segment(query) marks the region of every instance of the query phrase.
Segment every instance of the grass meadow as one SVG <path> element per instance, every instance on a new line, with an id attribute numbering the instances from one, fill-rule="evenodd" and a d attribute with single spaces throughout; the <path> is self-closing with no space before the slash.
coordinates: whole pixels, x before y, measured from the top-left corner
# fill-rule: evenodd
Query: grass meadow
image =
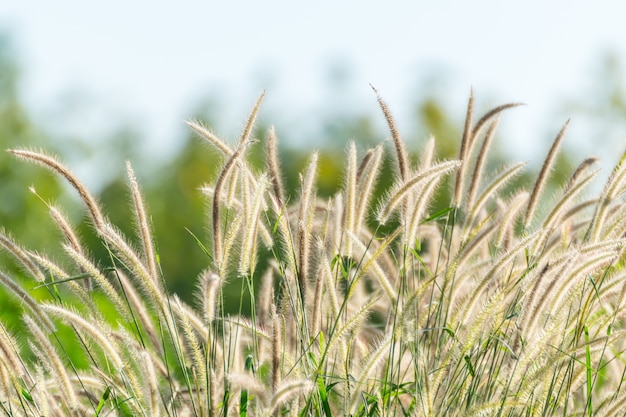
<path id="1" fill-rule="evenodd" d="M 166 289 L 155 244 L 150 217 L 130 162 L 127 166 L 129 212 L 137 226 L 133 236 L 125 236 L 107 217 L 96 199 L 58 158 L 25 148 L 8 150 L 19 159 L 44 167 L 64 179 L 77 193 L 114 267 L 100 267 L 59 207 L 49 204 L 50 217 L 60 232 L 56 257 L 27 249 L 9 229 L 0 232 L 0 245 L 20 267 L 19 273 L 0 272 L 0 283 L 22 306 L 20 326 L 0 325 L 0 415 L 13 416 L 462 416 L 625 416 L 626 410 L 625 302 L 626 168 L 623 157 L 599 191 L 590 185 L 598 171 L 595 158 L 584 159 L 557 191 L 545 188 L 568 125 L 558 133 L 533 183 L 526 187 L 510 187 L 525 165 L 516 161 L 495 170 L 488 169 L 489 154 L 500 116 L 517 103 L 503 105 L 477 117 L 471 95 L 457 160 L 439 160 L 432 137 L 416 155 L 409 155 L 386 103 L 377 96 L 391 138 L 362 154 L 351 141 L 344 152 L 343 188 L 329 199 L 317 195 L 318 153 L 312 152 L 300 177 L 298 198 L 285 197 L 275 131 L 271 128 L 262 139 L 251 135 L 263 96 L 258 99 L 237 143 L 226 143 L 199 122 L 188 122 L 189 127 L 223 154 L 222 168 L 215 181 L 200 190 L 207 198 L 208 235 L 196 238 L 207 258 L 206 269 L 197 279 L 195 302 L 187 304 Z M 249 315 L 226 313 L 222 289 L 235 280 L 243 285 L 238 311 L 252 311 Z M 251 168 L 246 151 L 258 140 L 265 145 L 265 169 Z M 384 161 L 393 164 L 392 187 L 377 193 Z M 447 198 L 443 208 L 433 201 Z"/>

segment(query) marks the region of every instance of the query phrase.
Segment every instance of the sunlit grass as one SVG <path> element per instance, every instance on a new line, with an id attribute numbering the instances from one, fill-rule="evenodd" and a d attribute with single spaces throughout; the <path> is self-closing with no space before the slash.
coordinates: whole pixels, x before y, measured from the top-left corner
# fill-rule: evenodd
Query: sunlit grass
<path id="1" fill-rule="evenodd" d="M 458 160 L 437 160 L 434 140 L 429 140 L 413 165 L 386 103 L 377 98 L 393 139 L 360 155 L 355 143 L 348 143 L 342 189 L 330 199 L 317 195 L 318 155 L 312 153 L 301 175 L 298 198 L 286 198 L 278 157 L 276 132 L 270 128 L 266 141 L 267 167 L 255 170 L 247 161 L 254 124 L 263 96 L 256 102 L 238 143 L 229 144 L 195 121 L 188 125 L 224 155 L 223 167 L 214 184 L 201 187 L 208 200 L 209 238 L 194 236 L 209 262 L 198 278 L 194 304 L 189 305 L 167 292 L 159 261 L 151 224 L 131 164 L 126 165 L 136 236 L 129 239 L 114 226 L 83 184 L 55 157 L 28 150 L 10 150 L 16 157 L 45 166 L 68 181 L 83 201 L 97 236 L 107 249 L 112 267 L 100 267 L 58 208 L 50 206 L 51 219 L 61 232 L 63 259 L 53 260 L 20 246 L 19 239 L 2 232 L 0 243 L 22 269 L 18 277 L 2 273 L 2 286 L 21 305 L 22 318 L 0 328 L 0 410 L 7 416 L 44 416 L 393 415 L 447 416 L 624 415 L 624 338 L 626 279 L 624 268 L 626 167 L 620 161 L 598 196 L 588 196 L 595 160 L 585 159 L 551 199 L 545 187 L 568 124 L 558 134 L 533 185 L 511 191 L 508 186 L 524 166 L 516 162 L 491 172 L 486 162 L 500 114 L 517 104 L 499 106 L 474 122 L 473 96 L 470 100 Z M 380 198 L 377 190 L 385 157 L 392 159 L 397 170 Z M 240 282 L 241 300 L 238 306 L 225 306 L 223 290 L 231 282 Z M 441 186 L 451 179 L 452 191 Z M 434 206 L 445 197 L 449 204 Z"/>

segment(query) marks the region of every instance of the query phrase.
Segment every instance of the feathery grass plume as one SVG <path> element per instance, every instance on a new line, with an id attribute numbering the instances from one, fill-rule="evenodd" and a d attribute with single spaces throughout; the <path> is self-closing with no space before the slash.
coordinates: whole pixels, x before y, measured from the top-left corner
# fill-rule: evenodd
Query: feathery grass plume
<path id="1" fill-rule="evenodd" d="M 485 114 L 475 125 L 472 131 L 471 136 L 471 140 L 473 141 L 477 138 L 481 131 L 484 126 L 494 117 L 499 116 L 500 113 L 508 109 L 509 109 L 524 105 L 524 103 L 515 102 L 513 103 L 509 103 L 497 106 Z"/>
<path id="2" fill-rule="evenodd" d="M 255 304 L 257 309 L 256 315 L 259 326 L 269 327 L 272 319 L 271 312 L 271 307 L 274 303 L 275 295 L 274 290 L 275 286 L 274 273 L 278 270 L 278 266 L 274 260 L 272 259 L 267 267 L 261 277 L 261 284 Z"/>
<path id="3" fill-rule="evenodd" d="M 344 200 L 343 193 L 337 193 L 329 200 L 328 204 L 329 226 L 330 231 L 327 235 L 327 242 L 326 247 L 328 253 L 336 253 L 339 247 L 341 248 L 343 236 L 342 231 L 342 224 L 343 218 L 338 213 L 344 213 Z"/>
<path id="4" fill-rule="evenodd" d="M 276 247 L 275 260 L 284 264 L 281 268 L 294 271 L 297 270 L 297 259 L 295 239 L 298 237 L 294 234 L 289 217 L 289 213 L 283 205 L 281 205 L 270 193 L 269 197 L 271 204 L 271 212 L 276 218 L 272 231 L 272 236 L 274 236 Z"/>
<path id="5" fill-rule="evenodd" d="M 345 186 L 346 204 L 344 205 L 343 222 L 343 230 L 353 233 L 356 233 L 356 223 L 357 187 L 357 157 L 356 146 L 354 142 L 350 141 L 348 145 L 347 158 L 347 166 L 345 178 Z M 341 253 L 350 254 L 351 252 L 351 240 L 347 238 L 344 238 L 344 249 Z M 363 196 L 358 197 L 363 198 Z"/>
<path id="6" fill-rule="evenodd" d="M 370 86 L 377 96 L 377 99 L 391 133 L 396 153 L 400 176 L 400 180 L 406 180 L 408 175 L 409 167 L 407 152 L 405 148 L 404 143 L 400 136 L 393 117 L 387 105 L 375 88 L 370 83 Z"/>
<path id="7" fill-rule="evenodd" d="M 41 362 L 41 364 L 51 376 L 58 383 L 57 388 L 66 412 L 72 415 L 77 408 L 78 402 L 75 390 L 71 383 L 65 364 L 58 355 L 58 353 L 49 340 L 47 335 L 44 333 L 35 320 L 28 315 L 24 315 L 23 318 L 34 340 L 30 344 L 36 343 L 40 349 L 33 346 L 30 347 Z"/>
<path id="8" fill-rule="evenodd" d="M 495 243 L 495 247 L 500 248 L 503 244 L 504 240 L 508 237 L 512 236 L 515 219 L 519 216 L 522 206 L 526 203 L 529 196 L 528 191 L 519 191 L 510 198 L 506 206 L 506 209 L 501 210 L 503 214 L 500 219 L 499 228 Z"/>
<path id="9" fill-rule="evenodd" d="M 600 239 L 600 235 L 610 203 L 619 193 L 626 181 L 626 163 L 623 162 L 626 158 L 626 151 L 611 173 L 603 188 L 601 195 L 586 233 L 586 239 L 590 239 L 594 242 Z"/>
<path id="10" fill-rule="evenodd" d="M 477 190 L 481 181 L 482 176 L 487 158 L 487 155 L 493 138 L 500 119 L 497 117 L 491 124 L 486 134 L 479 152 L 478 152 L 474 169 L 467 195 L 467 199 L 466 202 L 468 209 L 472 208 Z"/>
<path id="11" fill-rule="evenodd" d="M 618 314 L 624 309 L 624 305 L 626 301 L 626 284 L 625 277 L 626 273 L 622 272 L 617 273 L 611 273 L 610 276 L 612 283 L 610 284 L 613 288 L 609 298 L 611 301 L 607 308 L 608 314 L 613 322 L 618 318 Z"/>
<path id="12" fill-rule="evenodd" d="M 549 302 L 549 306 L 545 311 L 548 316 L 556 316 L 578 295 L 576 290 L 582 288 L 586 283 L 588 276 L 600 273 L 615 260 L 616 256 L 615 251 L 607 250 L 594 254 L 579 261 L 577 267 L 573 268 L 567 279 L 560 279 L 556 281 L 556 285 L 550 285 L 547 289 L 550 293 Z M 579 310 L 576 314 L 575 321 L 580 322 L 580 319 L 584 317 L 585 309 L 580 306 L 576 306 Z"/>
<path id="13" fill-rule="evenodd" d="M 234 151 L 215 134 L 211 130 L 204 126 L 200 121 L 190 120 L 185 122 L 198 136 L 205 139 L 210 143 L 217 149 L 227 156 L 231 156 Z"/>
<path id="14" fill-rule="evenodd" d="M 235 393 L 241 390 L 246 390 L 255 396 L 258 396 L 261 400 L 266 389 L 258 380 L 248 373 L 240 372 L 233 372 L 228 375 L 227 378 L 231 388 L 233 389 L 232 393 Z"/>
<path id="15" fill-rule="evenodd" d="M 546 242 L 556 225 L 563 212 L 568 206 L 571 201 L 580 193 L 584 190 L 585 186 L 596 176 L 597 171 L 578 181 L 574 184 L 566 186 L 564 195 L 557 201 L 552 209 L 543 222 L 541 228 L 544 232 L 542 237 L 538 240 L 530 253 L 536 255 Z"/>
<path id="16" fill-rule="evenodd" d="M 285 195 L 280 168 L 278 154 L 278 142 L 274 127 L 271 125 L 268 131 L 267 146 L 267 167 L 269 171 L 275 198 L 280 206 L 283 206 L 286 202 L 284 196 Z"/>
<path id="17" fill-rule="evenodd" d="M 609 237 L 614 237 L 622 236 L 626 235 L 626 217 L 623 206 L 619 205 L 615 207 L 616 213 L 611 215 L 611 222 L 607 223 L 604 234 Z"/>
<path id="18" fill-rule="evenodd" d="M 49 211 L 52 218 L 59 228 L 67 242 L 76 251 L 82 254 L 82 248 L 80 242 L 73 229 L 66 218 L 59 209 L 53 206 L 49 205 Z"/>
<path id="19" fill-rule="evenodd" d="M 529 199 L 523 222 L 524 229 L 528 229 L 530 223 L 533 219 L 534 213 L 538 202 L 541 195 L 551 168 L 555 159 L 561 142 L 570 123 L 569 119 L 563 126 L 554 141 L 545 159 L 536 181 Z"/>
<path id="20" fill-rule="evenodd" d="M 544 306 L 548 299 L 547 295 L 560 277 L 567 277 L 578 255 L 577 251 L 571 250 L 541 267 L 529 272 L 527 276 L 527 283 L 530 287 L 527 292 L 523 295 L 524 299 L 518 327 L 528 336 L 536 333 L 535 324 L 545 310 Z M 521 337 L 516 339 L 514 348 L 516 351 L 521 341 Z"/>
<path id="21" fill-rule="evenodd" d="M 473 198 L 481 176 L 486 155 L 490 146 L 491 140 L 499 121 L 499 114 L 508 109 L 522 105 L 522 103 L 510 103 L 498 106 L 487 112 L 472 128 L 473 108 L 473 91 L 471 91 L 470 100 L 468 104 L 468 112 L 466 116 L 466 122 L 462 138 L 461 153 L 466 161 L 462 161 L 462 165 L 459 172 L 457 172 L 457 181 L 455 187 L 455 202 L 458 202 L 457 207 L 461 204 L 461 200 L 464 186 L 464 180 L 465 172 L 469 167 L 469 160 L 476 141 L 484 126 L 494 117 L 498 117 L 491 125 L 487 133 L 480 150 L 477 155 L 474 172 L 472 178 L 467 194 L 467 211 L 472 207 Z"/>
<path id="22" fill-rule="evenodd" d="M 11 370 L 10 364 L 6 362 L 5 358 L 0 355 L 0 396 L 3 398 L 9 398 L 9 394 L 16 390 L 15 386 L 17 383 L 12 382 L 17 379 L 12 376 L 15 372 Z M 6 406 L 3 405 L 2 408 L 6 414 L 11 415 L 7 410 Z M 5 401 L 5 403 L 9 403 L 9 401 Z M 9 411 L 10 409 L 10 403 L 9 405 Z"/>
<path id="23" fill-rule="evenodd" d="M 362 161 L 357 172 L 357 180 L 359 184 L 359 195 L 354 222 L 354 226 L 365 228 L 366 214 L 373 196 L 374 186 L 379 175 L 383 152 L 383 148 L 380 145 L 368 152 Z M 358 234 L 361 231 L 357 229 L 354 231 Z"/>
<path id="24" fill-rule="evenodd" d="M 91 295 L 93 288 L 87 289 L 78 282 L 90 279 L 86 273 L 71 276 L 60 267 L 45 256 L 35 253 L 29 253 L 29 255 L 39 266 L 46 274 L 50 281 L 38 285 L 34 289 L 47 287 L 51 293 L 50 289 L 61 297 L 62 293 L 58 291 L 61 285 L 69 290 L 71 294 L 77 297 L 76 302 L 80 303 L 84 306 L 91 312 L 96 312 L 98 309 Z"/>
<path id="25" fill-rule="evenodd" d="M 607 182 L 607 189 L 606 196 L 609 201 L 611 200 L 623 192 L 625 186 L 626 171 L 624 162 L 626 159 L 626 151 L 622 156 L 621 160 L 619 161 L 615 171 L 615 175 L 612 175 L 610 181 Z"/>
<path id="26" fill-rule="evenodd" d="M 243 229 L 243 235 L 239 268 L 239 272 L 243 275 L 252 274 L 256 263 L 256 240 L 257 238 L 261 211 L 264 200 L 267 185 L 268 185 L 267 177 L 262 174 L 257 182 L 257 187 L 253 194 L 253 198 L 251 206 L 246 215 L 246 223 Z"/>
<path id="27" fill-rule="evenodd" d="M 383 224 L 387 222 L 389 218 L 396 208 L 413 188 L 440 176 L 444 175 L 453 170 L 460 167 L 461 162 L 453 160 L 451 161 L 445 161 L 426 169 L 420 171 L 411 179 L 402 183 L 398 183 L 390 193 L 388 198 L 385 199 L 385 202 L 378 211 L 377 218 Z"/>
<path id="28" fill-rule="evenodd" d="M 96 327 L 92 320 L 83 317 L 78 313 L 56 305 L 46 303 L 41 305 L 41 308 L 49 314 L 62 320 L 69 325 L 84 332 L 101 348 L 106 357 L 106 363 L 110 362 L 113 371 L 118 372 L 122 371 L 124 367 L 123 361 L 119 354 L 119 348 L 113 344 L 110 338 L 106 336 L 105 329 Z"/>
<path id="29" fill-rule="evenodd" d="M 146 333 L 153 347 L 160 347 L 159 336 L 154 326 L 148 307 L 128 278 L 122 271 L 116 269 L 115 274 L 118 280 L 127 303 L 128 307 L 132 313 L 134 323 L 138 319 L 141 326 Z"/>
<path id="30" fill-rule="evenodd" d="M 48 205 L 49 211 L 52 218 L 59 228 L 67 242 L 77 253 L 83 254 L 83 250 L 81 246 L 80 242 L 74 231 L 65 217 L 60 210 L 53 206 Z M 91 291 L 93 289 L 91 279 L 92 278 L 88 277 L 83 281 L 83 285 L 87 291 Z M 81 270 L 82 273 L 86 271 Z"/>
<path id="31" fill-rule="evenodd" d="M 608 190 L 607 195 L 608 200 L 611 200 L 615 198 L 619 195 L 623 193 L 626 188 L 626 168 L 623 167 L 624 163 L 624 160 L 626 160 L 626 152 L 625 152 L 619 164 L 623 168 L 619 170 L 614 180 Z"/>
<path id="32" fill-rule="evenodd" d="M 256 119 L 265 95 L 265 90 L 259 96 L 256 101 L 250 114 L 247 120 L 240 138 L 240 145 L 244 143 L 249 141 Z"/>
<path id="33" fill-rule="evenodd" d="M 201 276 L 200 283 L 200 291 L 199 296 L 201 297 L 199 301 L 202 308 L 203 318 L 207 327 L 211 325 L 215 318 L 215 314 L 217 310 L 217 303 L 216 301 L 218 293 L 218 289 L 220 288 L 222 282 L 219 275 L 209 271 L 205 271 Z"/>
<path id="34" fill-rule="evenodd" d="M 615 392 L 615 395 L 610 397 L 606 399 L 606 404 L 601 404 L 605 407 L 596 407 L 596 412 L 602 412 L 602 415 L 609 417 L 615 417 L 623 415 L 623 406 L 624 408 L 623 402 L 618 399 L 619 398 L 618 394 L 623 394 L 620 392 Z M 619 388 L 622 388 L 621 384 Z"/>
<path id="35" fill-rule="evenodd" d="M 272 351 L 271 364 L 271 381 L 272 393 L 276 392 L 280 383 L 281 377 L 281 362 L 282 342 L 283 335 L 282 332 L 281 319 L 277 314 L 276 304 L 272 304 L 270 308 L 270 312 L 272 320 L 272 346 L 271 353 Z"/>
<path id="36" fill-rule="evenodd" d="M 129 270 L 145 292 L 149 296 L 155 307 L 159 308 L 164 312 L 168 311 L 166 297 L 161 280 L 157 279 L 151 275 L 139 256 L 116 228 L 111 225 L 107 225 L 101 230 L 101 234 L 109 245 L 112 247 L 114 252 L 123 263 L 125 268 Z"/>
<path id="37" fill-rule="evenodd" d="M 432 165 L 434 158 L 436 141 L 435 137 L 431 135 L 426 141 L 423 147 L 420 158 L 420 168 L 423 169 L 430 167 Z"/>
<path id="38" fill-rule="evenodd" d="M 362 389 L 367 386 L 375 386 L 374 391 L 376 391 L 379 384 L 376 379 L 372 379 L 372 375 L 386 358 L 392 345 L 393 333 L 389 332 L 383 340 L 379 342 L 377 347 L 371 352 L 369 356 L 365 358 L 364 363 L 358 367 L 360 374 L 356 379 L 354 388 L 352 388 L 349 411 L 350 415 L 355 415 L 357 408 L 364 393 Z"/>
<path id="39" fill-rule="evenodd" d="M 145 351 L 140 352 L 141 362 L 144 372 L 143 374 L 148 383 L 146 385 L 146 392 L 144 395 L 145 401 L 148 406 L 149 415 L 155 417 L 159 417 L 162 411 L 159 384 L 151 358 L 149 353 Z"/>
<path id="40" fill-rule="evenodd" d="M 10 334 L 5 326 L 0 322 L 0 366 L 5 366 L 10 372 L 10 381 L 5 381 L 5 396 L 10 389 L 9 386 L 16 382 L 16 380 L 25 376 L 25 372 L 26 370 L 20 356 L 19 346 L 14 337 Z M 2 278 L 2 274 L 0 274 L 0 278 Z"/>
<path id="41" fill-rule="evenodd" d="M 231 258 L 237 255 L 238 252 L 237 245 L 239 243 L 238 238 L 241 236 L 244 217 L 241 212 L 237 212 L 231 219 L 228 229 L 225 233 L 223 240 L 222 250 L 223 256 L 222 254 L 221 266 L 217 269 L 227 270 L 231 262 Z"/>
<path id="42" fill-rule="evenodd" d="M 38 163 L 50 169 L 65 178 L 77 192 L 87 207 L 89 213 L 96 229 L 98 230 L 104 225 L 105 221 L 100 209 L 95 199 L 90 194 L 81 182 L 66 168 L 58 161 L 54 158 L 37 152 L 25 150 L 11 149 L 7 151 L 25 160 Z"/>
<path id="43" fill-rule="evenodd" d="M 584 160 L 571 175 L 569 180 L 565 187 L 565 190 L 569 190 L 577 181 L 584 172 L 593 165 L 600 161 L 595 157 L 589 157 Z"/>
<path id="44" fill-rule="evenodd" d="M 275 391 L 270 402 L 270 410 L 274 413 L 278 411 L 277 409 L 293 399 L 295 397 L 306 394 L 314 388 L 313 384 L 309 381 L 300 379 L 298 380 L 289 380 L 283 381 Z"/>
<path id="45" fill-rule="evenodd" d="M 216 181 L 213 194 L 212 213 L 211 225 L 213 230 L 213 261 L 218 268 L 222 266 L 223 257 L 222 248 L 222 239 L 220 211 L 221 197 L 221 193 L 224 182 L 234 166 L 237 160 L 240 158 L 247 147 L 248 142 L 242 142 L 228 160 L 224 166 Z"/>
<path id="46" fill-rule="evenodd" d="M 224 205 L 228 208 L 228 215 L 242 218 L 245 218 L 241 213 L 246 211 L 244 202 L 237 198 L 237 190 L 246 187 L 257 188 L 256 181 L 252 181 L 249 177 L 253 174 L 250 171 L 248 177 L 249 184 L 239 181 L 239 174 L 235 182 L 233 176 L 227 176 L 229 189 L 226 197 L 223 201 Z M 273 241 L 272 232 L 265 223 L 258 222 L 258 232 L 262 241 L 268 249 L 273 246 Z M 205 185 L 200 187 L 200 191 L 208 198 L 212 201 L 214 198 L 214 188 Z M 264 211 L 268 209 L 265 199 L 262 203 L 262 210 Z M 224 243 L 222 252 L 227 254 L 226 243 Z M 226 234 L 237 235 L 234 232 L 229 230 Z M 228 261 L 223 260 L 222 263 L 227 265 Z M 272 195 L 268 196 L 272 201 Z M 271 203 L 276 204 L 275 199 Z M 228 239 L 225 236 L 224 240 Z"/>
<path id="47" fill-rule="evenodd" d="M 259 337 L 267 341 L 271 341 L 271 336 L 266 329 L 261 327 L 254 321 L 246 317 L 240 316 L 234 316 L 236 317 L 222 319 L 223 323 L 227 323 L 238 330 L 242 329 L 246 330 L 248 334 Z"/>
<path id="48" fill-rule="evenodd" d="M 482 301 L 481 297 L 487 286 L 497 284 L 492 282 L 497 272 L 513 261 L 523 253 L 523 249 L 534 242 L 538 237 L 541 231 L 536 231 L 518 240 L 517 244 L 512 248 L 502 253 L 493 259 L 492 265 L 486 273 L 480 279 L 476 285 L 472 290 L 472 296 L 462 310 L 457 313 L 456 317 L 467 317 L 473 310 L 476 303 Z"/>
<path id="49" fill-rule="evenodd" d="M 0 246 L 4 247 L 20 264 L 28 274 L 38 282 L 45 282 L 45 277 L 41 271 L 24 250 L 0 229 Z"/>
<path id="50" fill-rule="evenodd" d="M 419 229 L 423 224 L 424 216 L 442 178 L 443 177 L 439 176 L 429 181 L 428 181 L 419 194 L 419 195 L 413 203 L 413 207 L 408 212 L 409 223 L 407 227 L 407 231 L 405 234 L 405 245 L 408 247 L 413 247 L 418 240 L 418 235 Z"/>
<path id="51" fill-rule="evenodd" d="M 33 318 L 35 318 L 39 324 L 47 333 L 51 333 L 55 331 L 56 327 L 46 314 L 41 308 L 40 304 L 21 286 L 17 283 L 9 276 L 4 272 L 0 271 L 0 282 L 2 286 L 11 291 L 31 313 Z"/>
<path id="52" fill-rule="evenodd" d="M 192 385 L 196 384 L 204 385 L 204 381 L 207 381 L 206 368 L 206 362 L 201 343 L 198 338 L 194 329 L 192 326 L 188 316 L 184 314 L 178 314 L 177 316 L 182 328 L 182 335 L 184 338 L 184 342 L 183 347 L 190 350 L 190 354 L 186 354 L 185 363 L 191 368 L 196 379 L 196 383 L 192 382 Z M 178 306 L 177 310 L 181 311 L 185 310 L 179 298 L 175 296 L 173 302 Z"/>
<path id="53" fill-rule="evenodd" d="M 235 204 L 236 196 L 239 189 L 240 183 L 240 179 L 239 170 L 233 170 L 227 178 L 227 188 L 226 197 L 224 201 L 225 208 L 231 209 Z M 242 200 L 241 204 L 245 213 L 247 210 L 247 195 L 245 191 L 239 194 L 242 196 Z M 241 187 L 245 187 L 249 185 L 244 179 L 241 183 Z M 237 163 L 238 167 L 241 169 L 242 165 L 241 163 Z"/>
<path id="54" fill-rule="evenodd" d="M 525 162 L 520 162 L 498 174 L 494 179 L 485 189 L 476 202 L 474 206 L 467 206 L 468 213 L 466 219 L 467 229 L 466 233 L 470 233 L 475 222 L 478 221 L 478 215 L 480 211 L 487 202 L 489 198 L 493 197 L 499 189 L 503 187 L 518 174 L 519 171 L 526 165 Z"/>
<path id="55" fill-rule="evenodd" d="M 619 247 L 608 250 L 604 259 L 598 254 L 589 255 L 591 259 L 595 255 L 598 260 L 595 265 L 595 269 L 593 273 L 596 277 L 594 281 L 593 290 L 583 294 L 582 301 L 579 312 L 577 316 L 576 329 L 576 334 L 580 337 L 584 326 L 585 328 L 595 313 L 592 309 L 597 303 L 599 296 L 602 296 L 607 290 L 603 289 L 605 282 L 610 271 L 623 255 L 623 244 Z M 588 278 L 588 273 L 584 278 Z M 585 279 L 584 284 L 588 284 Z"/>
<path id="56" fill-rule="evenodd" d="M 348 237 L 352 239 L 355 246 L 354 250 L 355 252 L 354 257 L 360 260 L 358 269 L 352 281 L 348 292 L 346 298 L 350 297 L 350 291 L 360 280 L 367 273 L 371 270 L 381 288 L 385 293 L 393 305 L 398 295 L 390 282 L 388 276 L 377 261 L 381 255 L 396 238 L 400 235 L 402 230 L 399 228 L 389 236 L 385 238 L 378 248 L 372 252 L 368 249 L 370 248 L 362 242 L 353 233 L 348 233 Z"/>
<path id="57" fill-rule="evenodd" d="M 126 164 L 129 186 L 131 192 L 136 218 L 137 225 L 143 248 L 143 253 L 150 275 L 154 281 L 157 281 L 159 276 L 152 235 L 146 213 L 144 204 L 134 172 L 129 161 L 127 161 Z"/>
<path id="58" fill-rule="evenodd" d="M 453 197 L 453 203 L 454 207 L 459 207 L 461 203 L 462 192 L 464 187 L 464 174 L 465 166 L 467 162 L 467 158 L 470 152 L 470 147 L 472 140 L 471 136 L 472 130 L 472 122 L 474 102 L 474 94 L 473 89 L 471 89 L 467 108 L 466 117 L 459 153 L 459 160 L 461 165 L 457 171 Z"/>
<path id="59" fill-rule="evenodd" d="M 305 303 L 307 291 L 307 284 L 309 269 L 310 234 L 314 209 L 315 186 L 316 182 L 318 157 L 318 152 L 312 154 L 304 176 L 301 180 L 301 198 L 298 217 L 298 268 L 297 273 L 298 277 L 299 295 Z"/>
<path id="60" fill-rule="evenodd" d="M 183 302 L 176 295 L 172 295 L 171 299 L 178 299 L 177 303 L 171 303 L 171 313 L 176 317 L 185 316 L 185 320 L 189 321 L 194 330 L 199 334 L 202 340 L 207 340 L 209 336 L 208 332 L 208 328 L 206 327 L 201 314 L 198 314 L 192 307 L 187 304 Z M 177 330 L 172 327 L 173 331 Z"/>
<path id="61" fill-rule="evenodd" d="M 466 237 L 455 256 L 455 262 L 461 265 L 466 262 L 471 255 L 476 255 L 479 259 L 484 258 L 489 255 L 488 246 L 489 242 L 487 239 L 497 231 L 497 223 L 499 219 L 499 213 L 492 213 L 483 220 L 476 226 L 475 230 Z M 482 252 L 476 253 L 476 252 L 482 249 Z M 485 245 L 481 245 L 481 243 L 486 243 Z M 487 255 L 484 254 L 486 251 Z"/>
<path id="62" fill-rule="evenodd" d="M 492 333 L 500 323 L 506 306 L 504 302 L 506 288 L 501 287 L 497 287 L 484 301 L 479 310 L 466 324 L 464 328 L 459 329 L 458 333 L 458 337 L 462 342 L 459 348 L 459 353 L 464 356 L 470 352 L 482 338 L 486 334 Z"/>
<path id="63" fill-rule="evenodd" d="M 324 273 L 323 267 L 319 267 L 317 270 L 315 284 L 315 290 L 312 304 L 313 304 L 311 315 L 312 319 L 311 330 L 310 334 L 315 338 L 320 332 L 321 323 L 322 317 L 322 307 L 324 284 L 324 280 L 322 276 Z M 323 257 L 323 251 L 322 242 L 318 241 L 318 245 Z"/>
<path id="64" fill-rule="evenodd" d="M 126 319 L 130 319 L 128 312 L 128 306 L 122 299 L 116 290 L 106 277 L 102 273 L 83 253 L 78 251 L 70 244 L 64 244 L 63 248 L 68 256 L 74 261 L 77 266 L 92 278 L 103 291 L 116 308 L 117 311 L 123 315 Z"/>
<path id="65" fill-rule="evenodd" d="M 375 295 L 370 297 L 366 302 L 358 304 L 361 306 L 352 314 L 344 319 L 346 320 L 338 327 L 334 330 L 328 341 L 327 351 L 332 351 L 339 341 L 347 341 L 350 345 L 352 341 L 349 339 L 349 335 L 353 337 L 368 318 L 374 305 L 377 303 L 379 297 Z"/>
<path id="66" fill-rule="evenodd" d="M 407 247 L 413 247 L 417 239 L 417 234 L 423 219 L 422 217 L 432 202 L 432 198 L 442 177 L 437 177 L 426 184 L 415 200 L 407 213 L 407 218 L 409 222 L 404 240 Z M 435 149 L 435 139 L 431 136 L 426 142 L 421 153 L 419 169 L 424 170 L 430 168 L 433 162 Z"/>
<path id="67" fill-rule="evenodd" d="M 325 293 L 329 303 L 330 311 L 329 313 L 330 317 L 338 319 L 340 314 L 340 305 L 339 296 L 338 292 L 336 288 L 336 283 L 333 279 L 333 275 L 331 262 L 326 255 L 322 260 L 322 264 L 320 269 L 321 277 L 324 282 L 325 289 L 326 289 Z"/>
<path id="68" fill-rule="evenodd" d="M 361 181 L 361 178 L 365 169 L 369 164 L 374 153 L 374 149 L 369 149 L 364 156 L 358 166 L 356 174 L 356 181 L 359 182 Z"/>

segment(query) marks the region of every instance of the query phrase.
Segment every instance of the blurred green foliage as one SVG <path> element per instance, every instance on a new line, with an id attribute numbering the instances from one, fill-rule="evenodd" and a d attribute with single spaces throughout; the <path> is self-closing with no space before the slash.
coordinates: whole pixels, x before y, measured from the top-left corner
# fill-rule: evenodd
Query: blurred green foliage
<path id="1" fill-rule="evenodd" d="M 20 238 L 32 243 L 38 248 L 48 247 L 52 240 L 52 236 L 42 232 L 42 224 L 46 222 L 48 217 L 45 208 L 42 210 L 42 203 L 31 196 L 27 196 L 29 186 L 35 184 L 40 188 L 45 189 L 51 193 L 59 193 L 60 187 L 57 179 L 52 176 L 33 169 L 23 164 L 16 164 L 14 158 L 4 151 L 0 155 L 0 218 L 2 222 L 2 227 Z M 32 121 L 19 96 L 17 86 L 19 71 L 8 43 L 6 39 L 0 37 L 0 142 L 3 149 L 18 147 L 37 148 L 50 145 L 45 139 L 45 134 Z"/>

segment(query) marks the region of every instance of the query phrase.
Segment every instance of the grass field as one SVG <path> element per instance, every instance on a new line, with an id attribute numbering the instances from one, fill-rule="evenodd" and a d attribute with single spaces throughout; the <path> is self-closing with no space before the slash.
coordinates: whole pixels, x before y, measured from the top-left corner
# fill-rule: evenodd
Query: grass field
<path id="1" fill-rule="evenodd" d="M 0 281 L 22 308 L 20 324 L 0 326 L 0 414 L 10 416 L 118 416 L 321 415 L 514 416 L 622 416 L 626 413 L 624 340 L 626 281 L 624 269 L 626 165 L 620 161 L 597 196 L 589 186 L 597 173 L 595 158 L 585 159 L 558 190 L 546 192 L 546 185 L 567 126 L 557 135 L 533 184 L 512 190 L 510 184 L 525 166 L 515 162 L 495 171 L 487 169 L 490 148 L 501 113 L 517 104 L 501 105 L 477 119 L 471 96 L 457 160 L 437 160 L 434 139 L 428 141 L 413 164 L 385 102 L 377 97 L 392 139 L 360 155 L 354 142 L 346 146 L 342 191 L 325 200 L 316 195 L 317 153 L 312 153 L 300 179 L 299 198 L 287 199 L 283 187 L 275 132 L 270 129 L 265 140 L 267 162 L 264 170 L 252 170 L 246 159 L 262 95 L 255 105 L 238 143 L 227 144 L 198 122 L 188 122 L 191 129 L 221 152 L 225 162 L 214 184 L 205 186 L 211 239 L 197 238 L 208 259 L 206 269 L 198 278 L 195 302 L 190 306 L 166 290 L 161 272 L 150 220 L 130 163 L 126 167 L 137 235 L 126 237 L 111 223 L 89 191 L 57 158 L 32 150 L 10 149 L 17 158 L 39 164 L 65 179 L 77 192 L 114 267 L 100 267 L 59 209 L 50 205 L 50 215 L 62 234 L 63 260 L 56 261 L 23 247 L 7 230 L 0 233 L 0 244 L 22 268 L 19 274 L 0 273 Z M 241 300 L 252 315 L 226 314 L 222 290 L 227 282 L 241 282 Z M 376 190 L 385 157 L 394 161 L 393 184 L 379 198 Z M 449 199 L 443 208 L 432 203 L 443 196 Z"/>

